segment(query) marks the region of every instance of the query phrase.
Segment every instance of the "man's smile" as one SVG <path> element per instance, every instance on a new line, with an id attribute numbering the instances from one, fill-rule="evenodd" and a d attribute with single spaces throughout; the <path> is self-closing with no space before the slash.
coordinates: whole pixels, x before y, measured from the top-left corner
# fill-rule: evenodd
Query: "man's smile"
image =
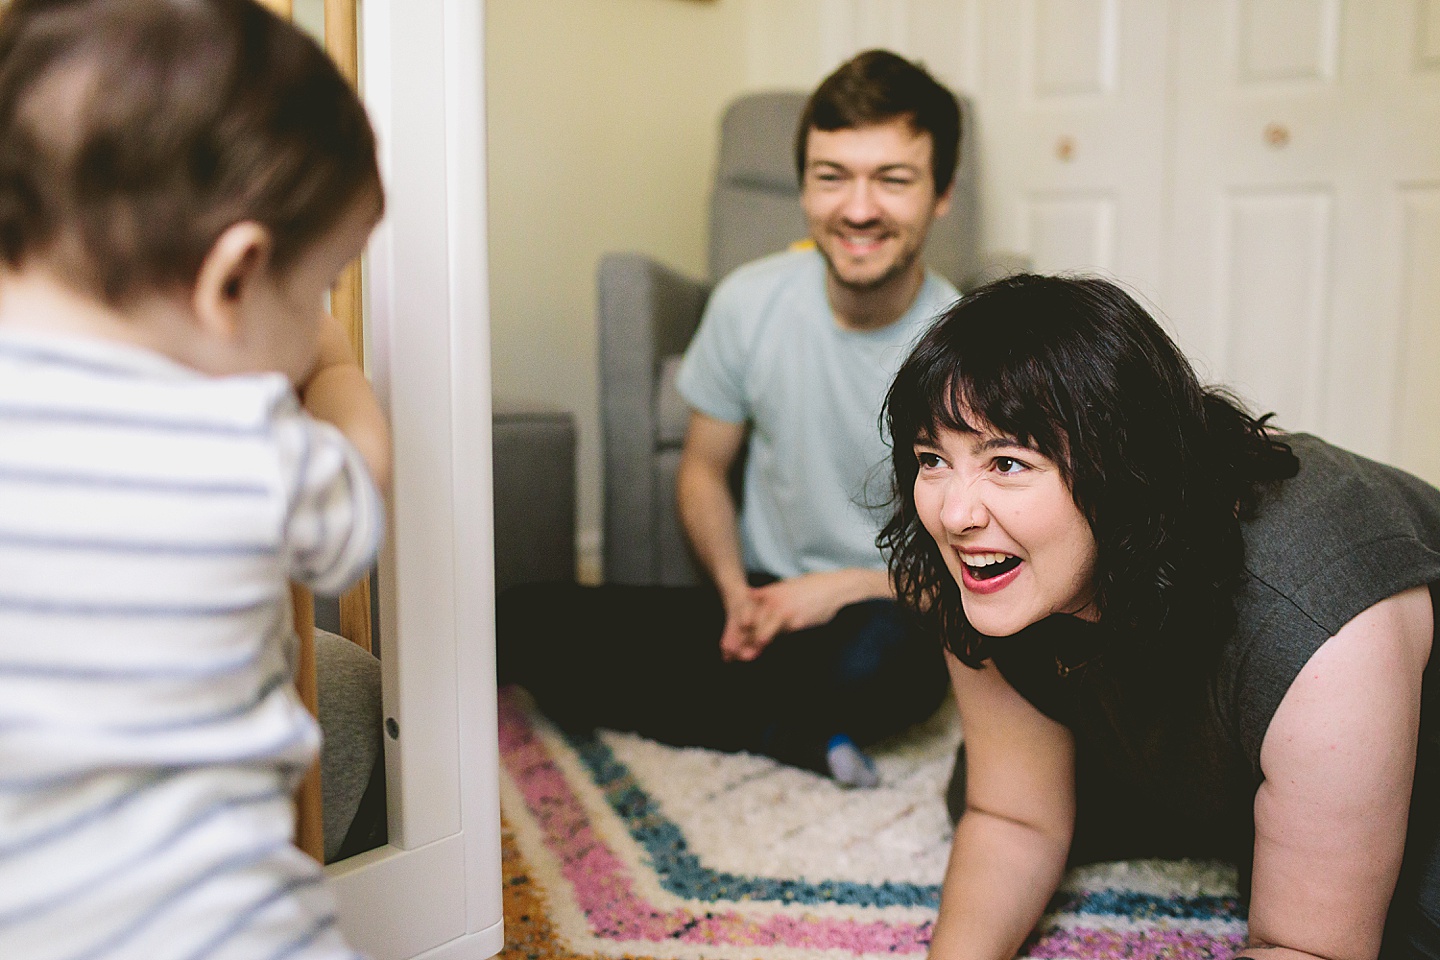
<path id="1" fill-rule="evenodd" d="M 835 235 L 845 250 L 855 256 L 862 256 L 870 254 L 880 247 L 892 235 L 887 232 L 877 231 L 854 232 L 841 230 L 836 232 Z"/>

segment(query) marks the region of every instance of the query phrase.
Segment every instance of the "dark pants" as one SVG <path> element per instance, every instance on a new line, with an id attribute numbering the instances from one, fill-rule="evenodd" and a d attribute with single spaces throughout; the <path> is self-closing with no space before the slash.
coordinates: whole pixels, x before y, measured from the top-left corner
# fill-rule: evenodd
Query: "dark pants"
<path id="1" fill-rule="evenodd" d="M 824 772 L 825 745 L 834 734 L 846 734 L 862 745 L 897 733 L 933 714 L 948 687 L 939 645 L 923 639 L 911 616 L 892 600 L 871 600 L 847 606 L 824 626 L 779 636 L 754 662 L 724 662 L 718 646 L 725 615 L 718 594 L 709 587 L 619 586 L 583 587 L 570 584 L 536 584 L 509 588 L 497 599 L 497 653 L 500 684 L 517 683 L 528 689 L 547 716 L 568 732 L 586 732 L 596 727 L 632 731 L 667 744 L 764 754 L 786 763 Z"/>

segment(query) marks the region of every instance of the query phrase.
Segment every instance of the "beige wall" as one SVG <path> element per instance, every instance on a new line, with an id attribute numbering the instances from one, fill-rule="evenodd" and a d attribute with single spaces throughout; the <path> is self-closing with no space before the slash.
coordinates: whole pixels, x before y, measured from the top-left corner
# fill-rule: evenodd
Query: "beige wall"
<path id="1" fill-rule="evenodd" d="M 723 105 L 743 87 L 746 70 L 746 0 L 488 0 L 486 5 L 490 279 L 494 393 L 497 403 L 574 411 L 579 429 L 579 527 L 583 561 L 593 552 L 600 526 L 594 270 L 602 252 L 637 249 L 696 276 L 704 274 L 708 188 L 713 168 L 717 124 Z"/>

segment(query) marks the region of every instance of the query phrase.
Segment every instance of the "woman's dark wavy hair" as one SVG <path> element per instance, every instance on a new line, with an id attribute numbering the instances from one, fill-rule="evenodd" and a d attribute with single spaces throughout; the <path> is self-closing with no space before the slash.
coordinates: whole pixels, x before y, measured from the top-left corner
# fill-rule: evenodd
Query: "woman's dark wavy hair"
<path id="1" fill-rule="evenodd" d="M 883 418 L 893 445 L 893 514 L 878 541 L 889 554 L 891 574 L 902 600 L 921 615 L 960 660 L 977 668 L 989 655 L 987 640 L 966 621 L 957 585 L 915 511 L 914 488 L 918 466 L 912 444 L 935 439 L 941 429 L 968 431 L 987 424 L 1034 447 L 1058 465 L 1097 542 L 1094 598 L 1108 641 L 1180 666 L 1196 666 L 1215 654 L 1234 623 L 1234 594 L 1244 561 L 1239 519 L 1253 514 L 1267 484 L 1294 475 L 1299 465 L 1291 450 L 1222 390 L 1202 388 L 1187 360 L 1148 313 L 1122 289 L 1103 279 L 1018 275 L 978 288 L 947 311 L 907 358 L 888 393 Z"/>

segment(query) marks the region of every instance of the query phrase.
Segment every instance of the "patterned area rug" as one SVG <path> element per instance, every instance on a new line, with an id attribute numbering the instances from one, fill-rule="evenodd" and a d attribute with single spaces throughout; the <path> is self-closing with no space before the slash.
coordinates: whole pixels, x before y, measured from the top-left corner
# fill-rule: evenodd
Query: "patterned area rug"
<path id="1" fill-rule="evenodd" d="M 877 790 L 843 791 L 826 779 L 758 757 L 665 747 L 632 735 L 603 732 L 595 738 L 567 738 L 536 713 L 523 693 L 506 688 L 500 698 L 507 960 L 636 956 L 656 960 L 824 960 L 924 954 L 934 919 L 950 833 L 941 798 L 959 734 L 952 709 L 874 752 L 883 784 Z M 1146 861 L 1100 865 L 1072 871 L 1021 956 L 1039 958 L 1228 958 L 1243 942 L 1245 927 L 1230 867 L 1212 863 Z"/>

